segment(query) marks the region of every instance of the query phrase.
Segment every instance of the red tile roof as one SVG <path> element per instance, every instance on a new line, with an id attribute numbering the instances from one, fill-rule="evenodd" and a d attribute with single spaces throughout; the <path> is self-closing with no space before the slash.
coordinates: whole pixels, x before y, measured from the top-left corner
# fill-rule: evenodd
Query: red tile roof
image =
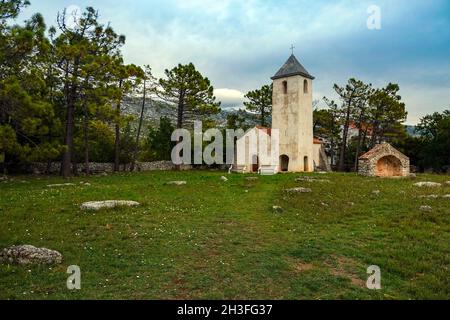
<path id="1" fill-rule="evenodd" d="M 257 129 L 264 131 L 270 136 L 271 136 L 272 132 L 272 128 L 269 128 L 260 126 L 256 126 Z"/>

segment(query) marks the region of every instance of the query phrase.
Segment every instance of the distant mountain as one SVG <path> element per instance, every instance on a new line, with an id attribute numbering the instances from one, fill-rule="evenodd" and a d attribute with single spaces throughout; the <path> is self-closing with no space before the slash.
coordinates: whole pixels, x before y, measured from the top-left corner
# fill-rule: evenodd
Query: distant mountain
<path id="1" fill-rule="evenodd" d="M 176 121 L 176 107 L 163 101 L 151 100 L 147 100 L 144 112 L 145 127 L 158 125 L 161 117 L 166 117 L 170 119 L 175 123 Z M 248 127 L 252 127 L 258 125 L 258 121 L 255 114 L 253 114 L 241 109 L 229 108 L 222 108 L 221 112 L 210 117 L 215 121 L 218 128 L 226 128 L 228 115 L 234 113 L 239 113 L 239 116 L 245 119 L 245 125 Z M 136 124 L 140 116 L 142 106 L 142 102 L 139 98 L 129 97 L 124 99 L 122 111 L 124 114 L 133 116 L 136 120 Z"/>
<path id="2" fill-rule="evenodd" d="M 416 137 L 420 136 L 420 134 L 416 132 L 416 127 L 411 125 L 406 125 L 406 129 L 407 133 L 411 136 Z"/>

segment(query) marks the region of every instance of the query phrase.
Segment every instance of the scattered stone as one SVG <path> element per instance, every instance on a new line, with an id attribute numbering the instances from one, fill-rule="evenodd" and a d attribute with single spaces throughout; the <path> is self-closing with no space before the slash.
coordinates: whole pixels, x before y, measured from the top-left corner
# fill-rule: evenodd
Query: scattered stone
<path id="1" fill-rule="evenodd" d="M 176 185 L 178 186 L 185 185 L 188 183 L 185 181 L 171 181 L 167 182 L 167 185 Z"/>
<path id="2" fill-rule="evenodd" d="M 141 205 L 139 203 L 134 201 L 112 200 L 108 200 L 106 201 L 96 201 L 86 202 L 81 205 L 81 209 L 86 210 L 93 210 L 108 209 L 118 207 L 129 207 Z"/>
<path id="3" fill-rule="evenodd" d="M 8 177 L 6 176 L 0 176 L 0 181 L 4 181 L 8 180 Z"/>
<path id="4" fill-rule="evenodd" d="M 428 212 L 432 211 L 432 207 L 430 206 L 421 206 L 420 209 L 421 211 Z"/>
<path id="5" fill-rule="evenodd" d="M 221 176 L 220 179 L 225 182 L 228 181 L 228 178 L 224 177 L 226 176 Z"/>
<path id="6" fill-rule="evenodd" d="M 273 211 L 280 213 L 283 212 L 283 208 L 279 206 L 274 206 L 272 207 Z"/>
<path id="7" fill-rule="evenodd" d="M 443 183 L 447 186 L 450 186 L 450 181 L 447 181 Z"/>
<path id="8" fill-rule="evenodd" d="M 378 196 L 380 194 L 380 190 L 373 190 L 372 193 L 373 194 Z"/>
<path id="9" fill-rule="evenodd" d="M 422 198 L 426 198 L 435 199 L 439 197 L 438 195 L 432 194 L 430 195 L 423 195 L 419 197 Z"/>
<path id="10" fill-rule="evenodd" d="M 309 188 L 298 187 L 296 188 L 286 189 L 285 191 L 288 193 L 309 193 L 313 191 Z"/>
<path id="11" fill-rule="evenodd" d="M 418 176 L 414 173 L 410 173 L 409 176 L 411 178 L 415 178 Z"/>
<path id="12" fill-rule="evenodd" d="M 85 186 L 91 186 L 91 184 L 89 183 L 84 183 Z"/>
<path id="13" fill-rule="evenodd" d="M 421 187 L 439 187 L 443 184 L 440 183 L 432 182 L 417 182 L 419 183 L 415 183 L 414 186 Z"/>
<path id="14" fill-rule="evenodd" d="M 327 179 L 319 179 L 311 177 L 302 177 L 294 179 L 296 180 L 294 181 L 298 182 L 305 182 L 303 181 L 310 182 L 318 182 L 327 183 L 331 181 Z"/>
<path id="15" fill-rule="evenodd" d="M 450 194 L 448 194 L 444 195 L 441 197 L 446 198 L 450 199 Z"/>
<path id="16" fill-rule="evenodd" d="M 328 204 L 327 203 L 321 202 L 321 205 L 325 207 L 328 207 Z"/>
<path id="17" fill-rule="evenodd" d="M 59 252 L 45 248 L 38 248 L 31 245 L 20 245 L 18 246 L 13 246 L 3 249 L 0 253 L 0 263 L 6 263 L 23 265 L 34 264 L 60 264 L 62 261 L 62 256 Z"/>
<path id="18" fill-rule="evenodd" d="M 348 205 L 353 206 L 356 204 L 353 202 L 348 202 Z"/>
<path id="19" fill-rule="evenodd" d="M 74 186 L 76 185 L 73 183 L 65 183 L 63 184 L 51 184 L 46 186 L 50 188 L 59 187 Z"/>

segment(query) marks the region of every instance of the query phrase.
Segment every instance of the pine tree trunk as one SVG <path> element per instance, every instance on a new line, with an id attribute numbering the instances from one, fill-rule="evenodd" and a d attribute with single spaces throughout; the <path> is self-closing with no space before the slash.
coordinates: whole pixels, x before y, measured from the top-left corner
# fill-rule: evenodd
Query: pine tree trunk
<path id="1" fill-rule="evenodd" d="M 114 172 L 118 172 L 120 169 L 120 126 L 118 122 L 115 125 L 115 146 L 114 167 Z M 121 101 L 122 99 L 120 98 L 117 104 L 116 108 L 118 115 L 119 119 L 120 118 L 121 108 Z M 121 91 L 122 87 L 122 80 L 120 80 L 119 83 L 119 88 Z"/>
<path id="2" fill-rule="evenodd" d="M 177 121 L 177 129 L 181 129 L 183 125 L 184 106 L 184 96 L 182 92 L 180 92 L 178 104 L 178 110 Z M 181 170 L 181 166 L 179 165 L 175 165 L 175 170 Z M 181 137 L 178 141 L 179 144 L 181 141 Z M 179 157 L 179 154 L 177 154 L 177 157 Z"/>
<path id="3" fill-rule="evenodd" d="M 363 124 L 362 124 L 364 117 L 364 112 L 362 111 L 359 118 L 358 129 L 358 137 L 356 150 L 354 164 L 354 171 L 357 172 L 359 168 L 359 154 L 361 150 L 362 136 L 362 128 Z"/>
<path id="4" fill-rule="evenodd" d="M 137 132 L 135 148 L 134 149 L 130 171 L 133 172 L 135 168 L 135 165 L 139 148 L 140 132 L 141 134 L 142 125 L 144 116 L 146 97 L 146 82 L 144 79 L 143 90 L 143 97 L 141 111 L 139 123 Z"/>
<path id="5" fill-rule="evenodd" d="M 86 175 L 90 175 L 89 153 L 89 146 L 88 127 L 88 110 L 86 105 L 85 103 L 83 107 L 84 109 L 83 129 L 84 133 L 84 153 L 85 171 Z"/>
<path id="6" fill-rule="evenodd" d="M 360 127 L 358 130 L 358 138 L 356 150 L 355 154 L 354 167 L 354 171 L 357 172 L 358 170 L 359 155 L 361 148 L 362 135 L 362 131 Z"/>
<path id="7" fill-rule="evenodd" d="M 74 68 L 72 78 L 70 83 L 66 83 L 67 112 L 67 117 L 66 130 L 64 142 L 66 146 L 66 149 L 63 155 L 61 170 L 64 178 L 68 178 L 72 175 L 71 168 L 71 164 L 74 158 L 74 132 L 75 110 L 75 101 L 78 88 L 77 83 L 78 79 L 78 73 L 79 59 L 75 59 Z M 76 173 L 76 164 L 75 162 L 73 168 Z M 66 74 L 66 78 L 68 74 L 68 67 L 67 65 Z"/>
<path id="8" fill-rule="evenodd" d="M 73 104 L 69 103 L 67 110 L 67 116 L 66 131 L 64 143 L 66 145 L 66 149 L 63 155 L 62 165 L 61 168 L 62 175 L 65 179 L 71 176 L 71 166 L 73 151 L 73 145 L 74 123 L 74 108 Z"/>
<path id="9" fill-rule="evenodd" d="M 340 150 L 339 162 L 338 171 L 344 171 L 345 167 L 345 156 L 347 148 L 347 143 L 348 135 L 350 120 L 350 104 L 349 102 L 347 109 L 346 118 L 344 126 L 343 135 L 343 139 Z"/>

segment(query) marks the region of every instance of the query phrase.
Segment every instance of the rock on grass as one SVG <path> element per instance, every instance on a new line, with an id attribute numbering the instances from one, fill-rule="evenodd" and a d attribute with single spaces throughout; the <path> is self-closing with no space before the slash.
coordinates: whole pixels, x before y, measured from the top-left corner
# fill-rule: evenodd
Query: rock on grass
<path id="1" fill-rule="evenodd" d="M 417 182 L 419 183 L 415 183 L 414 186 L 421 187 L 439 187 L 443 184 L 435 182 L 434 182 Z"/>
<path id="2" fill-rule="evenodd" d="M 300 177 L 295 179 L 296 182 L 315 182 L 324 183 L 328 183 L 331 181 L 327 179 L 318 179 L 314 177 Z"/>
<path id="3" fill-rule="evenodd" d="M 283 212 L 283 208 L 280 206 L 273 206 L 272 208 L 274 212 L 280 213 Z"/>
<path id="4" fill-rule="evenodd" d="M 432 207 L 430 206 L 428 206 L 424 205 L 426 206 L 422 206 L 421 205 L 420 210 L 426 212 L 430 212 L 432 211 Z"/>
<path id="5" fill-rule="evenodd" d="M 46 186 L 50 188 L 62 187 L 71 186 L 75 186 L 75 184 L 73 183 L 66 183 L 62 184 L 51 184 Z"/>
<path id="6" fill-rule="evenodd" d="M 16 246 L 12 246 L 4 249 L 0 252 L 0 263 L 6 263 L 23 265 L 36 264 L 60 264 L 62 261 L 62 255 L 58 251 L 52 250 L 45 248 L 38 248 L 31 245 L 20 245 Z"/>
<path id="7" fill-rule="evenodd" d="M 174 185 L 178 186 L 185 185 L 188 183 L 185 181 L 170 181 L 165 184 L 170 185 Z"/>
<path id="8" fill-rule="evenodd" d="M 286 189 L 285 191 L 290 194 L 303 193 L 309 193 L 313 191 L 309 188 L 298 187 L 296 188 Z"/>
<path id="9" fill-rule="evenodd" d="M 432 195 L 423 195 L 419 197 L 422 198 L 435 199 L 439 197 L 439 196 L 435 194 L 430 194 Z"/>
<path id="10" fill-rule="evenodd" d="M 81 205 L 81 209 L 86 210 L 94 210 L 107 209 L 119 207 L 129 207 L 141 205 L 139 203 L 134 201 L 114 200 L 108 200 L 106 201 L 96 201 L 86 202 Z"/>

